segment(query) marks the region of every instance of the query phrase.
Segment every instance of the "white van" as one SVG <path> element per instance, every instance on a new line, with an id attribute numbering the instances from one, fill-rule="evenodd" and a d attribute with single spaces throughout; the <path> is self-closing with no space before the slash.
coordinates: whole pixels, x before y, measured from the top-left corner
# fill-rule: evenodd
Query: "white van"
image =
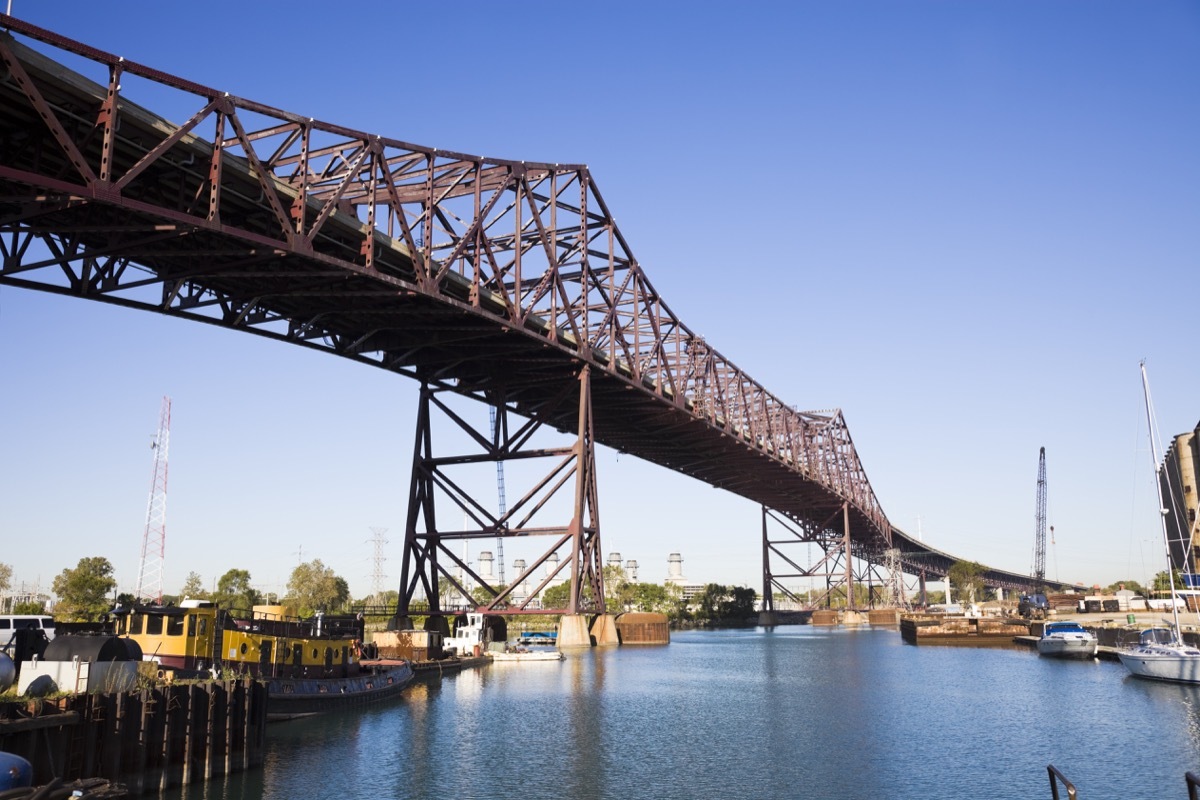
<path id="1" fill-rule="evenodd" d="M 42 629 L 49 640 L 55 637 L 55 625 L 53 617 L 45 615 L 0 615 L 0 647 L 7 647 L 13 638 L 13 631 L 21 629 Z"/>

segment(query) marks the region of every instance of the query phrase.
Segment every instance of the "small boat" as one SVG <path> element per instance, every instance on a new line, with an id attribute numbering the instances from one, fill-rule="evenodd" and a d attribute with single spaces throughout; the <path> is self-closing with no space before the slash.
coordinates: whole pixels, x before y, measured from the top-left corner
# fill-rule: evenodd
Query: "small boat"
<path id="1" fill-rule="evenodd" d="M 564 658 L 561 652 L 554 650 L 530 650 L 520 648 L 513 650 L 508 650 L 501 652 L 493 652 L 489 654 L 494 662 L 505 663 L 510 663 L 544 661 L 560 661 Z"/>
<path id="2" fill-rule="evenodd" d="M 1166 627 L 1152 628 L 1142 632 L 1137 645 L 1117 652 L 1118 658 L 1133 676 L 1146 679 L 1189 684 L 1200 684 L 1200 649 L 1184 643 L 1181 637 L 1177 603 L 1171 602 L 1173 617 Z M 1175 586 L 1175 568 L 1171 558 L 1171 545 L 1166 521 L 1167 515 L 1180 513 L 1175 503 L 1168 504 L 1163 494 L 1164 481 L 1158 451 L 1158 436 L 1144 360 L 1141 370 L 1152 458 L 1160 510 L 1159 514 L 1166 560 L 1167 585 Z M 1191 560 L 1189 550 L 1187 560 Z"/>
<path id="3" fill-rule="evenodd" d="M 268 720 L 280 720 L 362 706 L 398 695 L 415 676 L 409 661 L 394 661 L 386 665 L 362 664 L 363 619 L 320 615 L 304 620 L 288 615 L 283 606 L 256 607 L 248 618 L 237 618 L 208 600 L 184 600 L 180 606 L 137 606 L 113 611 L 117 635 L 135 641 L 141 648 L 144 660 L 156 662 L 163 677 L 199 677 L 229 673 L 252 676 L 268 684 Z"/>
<path id="4" fill-rule="evenodd" d="M 1052 657 L 1090 659 L 1096 656 L 1098 648 L 1098 641 L 1096 636 L 1074 621 L 1046 622 L 1041 638 L 1036 642 L 1039 655 Z"/>

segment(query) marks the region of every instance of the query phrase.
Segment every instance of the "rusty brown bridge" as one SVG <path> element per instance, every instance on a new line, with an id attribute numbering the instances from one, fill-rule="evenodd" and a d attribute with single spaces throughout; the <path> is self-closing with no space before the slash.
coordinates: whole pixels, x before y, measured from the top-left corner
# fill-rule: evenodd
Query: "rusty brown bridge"
<path id="1" fill-rule="evenodd" d="M 416 379 L 421 384 L 398 613 L 425 599 L 439 612 L 439 581 L 448 581 L 465 600 L 471 580 L 488 588 L 491 610 L 531 612 L 529 601 L 473 572 L 451 545 L 472 537 L 542 536 L 547 548 L 509 586 L 529 581 L 541 588 L 567 569 L 572 589 L 566 613 L 604 610 L 595 448 L 598 442 L 761 503 L 764 604 L 793 577 L 824 577 L 828 588 L 864 581 L 884 587 L 897 573 L 943 575 L 956 558 L 927 548 L 890 525 L 864 472 L 840 411 L 797 412 L 691 331 L 657 293 L 616 224 L 588 168 L 577 165 L 508 161 L 422 147 L 289 113 L 171 76 L 0 14 L 0 283 L 187 318 L 313 348 Z M 545 475 L 501 514 L 467 490 L 453 472 L 459 466 L 516 459 L 542 460 Z M 474 446 L 449 452 L 434 439 L 434 418 L 465 430 Z M 491 406 L 496 423 L 478 428 L 455 408 L 464 396 Z M 450 530 L 437 519 L 436 507 L 450 500 L 469 522 Z M 987 582 L 1012 589 L 1029 585 L 1029 577 L 991 569 Z M 545 518 L 559 492 L 570 497 L 570 519 Z M 819 543 L 817 563 L 803 563 L 795 544 Z M 552 430 L 563 446 L 537 445 Z M 170 122 L 150 106 L 183 113 Z"/>

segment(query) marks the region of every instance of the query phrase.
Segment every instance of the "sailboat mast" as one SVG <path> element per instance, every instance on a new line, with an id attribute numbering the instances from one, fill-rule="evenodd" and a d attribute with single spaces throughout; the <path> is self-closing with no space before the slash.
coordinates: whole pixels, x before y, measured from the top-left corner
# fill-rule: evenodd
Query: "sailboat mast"
<path id="1" fill-rule="evenodd" d="M 1180 627 L 1174 587 L 1174 569 L 1171 558 L 1166 516 L 1169 511 L 1163 495 L 1163 484 L 1162 467 L 1158 451 L 1158 430 L 1153 408 L 1149 384 L 1144 359 L 1138 363 L 1141 371 L 1153 469 L 1159 506 L 1159 514 L 1167 571 L 1168 584 L 1173 622 L 1173 634 L 1177 640 L 1180 639 Z"/>

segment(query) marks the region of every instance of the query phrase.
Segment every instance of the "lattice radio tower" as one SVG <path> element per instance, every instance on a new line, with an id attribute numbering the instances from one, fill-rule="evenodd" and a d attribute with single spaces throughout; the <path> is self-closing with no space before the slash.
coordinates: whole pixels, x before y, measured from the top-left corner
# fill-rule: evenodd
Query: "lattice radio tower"
<path id="1" fill-rule="evenodd" d="M 163 572 L 165 552 L 169 436 L 171 401 L 169 397 L 164 396 L 161 406 L 158 432 L 151 446 L 154 453 L 152 484 L 149 496 L 137 587 L 134 594 L 140 602 L 161 603 L 163 592 Z"/>
<path id="2" fill-rule="evenodd" d="M 380 527 L 371 527 L 370 529 L 373 534 L 371 541 L 374 545 L 373 568 L 371 575 L 372 583 L 372 597 L 375 604 L 381 604 L 384 590 L 384 583 L 386 576 L 383 570 L 383 563 L 386 559 L 384 552 L 384 547 L 389 541 L 383 537 L 388 529 Z"/>

